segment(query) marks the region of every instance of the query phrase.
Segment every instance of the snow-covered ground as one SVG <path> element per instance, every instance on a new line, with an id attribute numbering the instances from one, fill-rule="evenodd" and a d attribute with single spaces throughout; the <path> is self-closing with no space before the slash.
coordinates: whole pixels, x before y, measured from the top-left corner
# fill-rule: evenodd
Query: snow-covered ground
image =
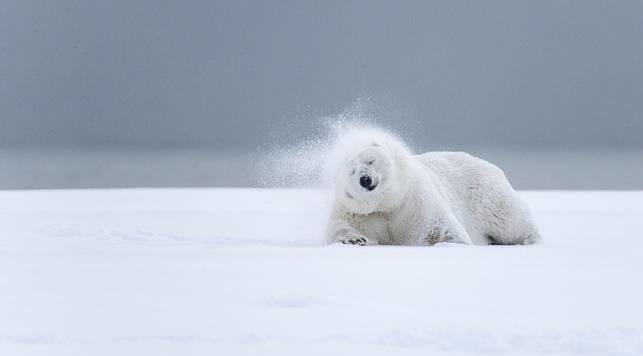
<path id="1" fill-rule="evenodd" d="M 544 245 L 512 247 L 477 247 L 449 244 L 423 248 L 391 247 L 323 246 L 322 241 L 325 199 L 321 191 L 277 189 L 146 189 L 134 190 L 0 191 L 0 355 L 341 355 L 350 355 L 595 354 L 643 354 L 643 192 L 574 192 L 534 191 L 522 193 L 532 206 L 545 241 Z"/>

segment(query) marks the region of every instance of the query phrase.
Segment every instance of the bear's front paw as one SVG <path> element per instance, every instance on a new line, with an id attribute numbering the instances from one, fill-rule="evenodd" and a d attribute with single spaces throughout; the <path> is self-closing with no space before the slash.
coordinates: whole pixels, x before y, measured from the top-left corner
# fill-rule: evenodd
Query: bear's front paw
<path id="1" fill-rule="evenodd" d="M 339 240 L 338 239 L 338 243 L 344 244 L 355 245 L 363 246 L 367 245 L 369 241 L 366 237 L 360 236 L 351 236 L 351 237 Z"/>

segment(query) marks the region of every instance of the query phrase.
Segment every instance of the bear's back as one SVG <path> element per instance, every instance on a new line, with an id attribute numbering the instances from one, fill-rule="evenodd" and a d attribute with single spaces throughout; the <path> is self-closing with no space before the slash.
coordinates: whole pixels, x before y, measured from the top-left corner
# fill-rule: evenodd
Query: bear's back
<path id="1" fill-rule="evenodd" d="M 446 184 L 452 183 L 467 186 L 483 184 L 487 180 L 497 181 L 499 179 L 503 181 L 506 179 L 501 169 L 489 162 L 473 156 L 464 152 L 429 152 L 414 156 L 418 161 L 428 168 L 439 178 Z"/>

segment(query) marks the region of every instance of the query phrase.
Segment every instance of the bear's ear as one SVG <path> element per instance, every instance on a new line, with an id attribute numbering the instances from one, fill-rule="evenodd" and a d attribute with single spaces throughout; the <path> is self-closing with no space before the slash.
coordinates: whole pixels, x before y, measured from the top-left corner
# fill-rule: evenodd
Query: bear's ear
<path id="1" fill-rule="evenodd" d="M 371 145 L 375 147 L 381 147 L 381 146 L 380 144 L 376 142 L 372 142 L 372 143 Z"/>

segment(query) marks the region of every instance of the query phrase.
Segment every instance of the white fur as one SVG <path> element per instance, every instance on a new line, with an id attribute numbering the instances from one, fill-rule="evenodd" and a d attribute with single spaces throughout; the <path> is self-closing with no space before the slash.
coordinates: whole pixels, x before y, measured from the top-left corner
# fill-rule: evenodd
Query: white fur
<path id="1" fill-rule="evenodd" d="M 415 156 L 399 139 L 377 130 L 345 138 L 339 145 L 343 147 L 335 153 L 342 153 L 332 170 L 335 184 L 335 196 L 328 234 L 328 241 L 355 244 L 430 245 L 438 242 L 449 241 L 480 245 L 493 244 L 528 244 L 538 242 L 540 238 L 527 206 L 511 186 L 502 171 L 494 165 L 465 153 L 455 152 L 432 152 Z M 370 192 L 359 185 L 359 176 L 367 174 L 379 185 Z"/>

